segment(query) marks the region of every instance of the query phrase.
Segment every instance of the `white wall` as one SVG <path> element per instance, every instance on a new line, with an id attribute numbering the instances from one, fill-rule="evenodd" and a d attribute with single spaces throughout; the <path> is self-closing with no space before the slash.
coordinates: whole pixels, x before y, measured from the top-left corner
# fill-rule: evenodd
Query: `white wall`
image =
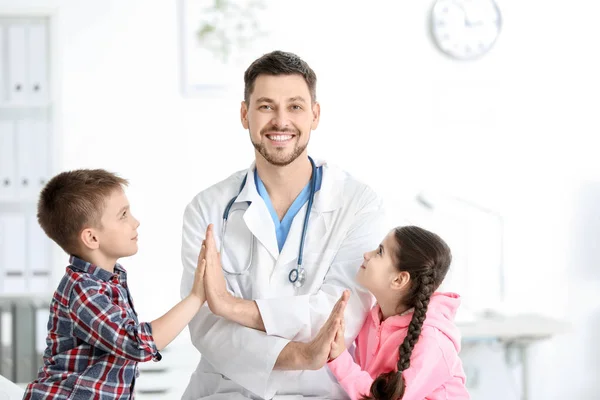
<path id="1" fill-rule="evenodd" d="M 590 398 L 600 389 L 596 381 L 598 364 L 585 349 L 596 343 L 584 330 L 598 326 L 598 304 L 594 323 L 591 302 L 577 301 L 579 314 L 573 314 L 573 293 L 586 281 L 591 293 L 598 293 L 598 280 L 572 280 L 573 237 L 588 237 L 572 221 L 584 205 L 571 208 L 579 192 L 572 180 L 576 177 L 598 182 L 600 171 L 590 140 L 600 127 L 597 117 L 600 61 L 595 56 L 600 29 L 596 20 L 600 7 L 596 3 L 580 0 L 568 2 L 498 0 L 505 22 L 496 47 L 479 62 L 457 63 L 441 55 L 428 38 L 427 20 L 432 1 L 372 1 L 368 3 L 311 0 L 303 2 L 280 1 L 268 25 L 281 30 L 278 38 L 255 49 L 256 56 L 277 47 L 298 53 L 310 63 L 319 76 L 318 96 L 322 104 L 322 123 L 311 139 L 312 152 L 348 169 L 386 197 L 394 215 L 414 218 L 407 202 L 420 188 L 433 188 L 471 200 L 504 213 L 507 221 L 508 300 L 512 308 L 572 318 L 579 330 L 571 336 L 536 346 L 533 351 L 531 399 Z M 60 123 L 57 170 L 85 167 L 104 167 L 131 179 L 130 199 L 141 224 L 139 254 L 124 262 L 133 281 L 131 285 L 141 317 L 150 319 L 167 310 L 178 299 L 180 228 L 183 208 L 196 192 L 252 162 L 252 147 L 237 118 L 243 87 L 241 75 L 237 93 L 216 98 L 184 99 L 180 96 L 176 2 L 137 0 L 0 0 L 0 8 L 22 10 L 42 7 L 56 9 L 58 17 L 56 48 Z M 591 250 L 592 240 L 577 248 L 581 268 L 597 260 Z M 503 385 L 480 387 L 486 399 L 511 397 Z M 588 215 L 597 215 L 597 205 L 586 204 Z M 56 268 L 63 268 L 67 258 L 60 256 Z M 581 345 L 570 344 L 575 339 L 584 340 Z"/>

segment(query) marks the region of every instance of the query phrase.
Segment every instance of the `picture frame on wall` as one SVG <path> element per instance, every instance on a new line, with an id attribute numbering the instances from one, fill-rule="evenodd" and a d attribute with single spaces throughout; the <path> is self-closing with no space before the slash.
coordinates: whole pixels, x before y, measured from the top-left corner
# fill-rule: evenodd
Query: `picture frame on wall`
<path id="1" fill-rule="evenodd" d="M 235 87 L 239 89 L 245 66 L 253 47 L 264 34 L 259 28 L 259 15 L 266 7 L 263 0 L 178 0 L 178 19 L 180 58 L 180 76 L 181 94 L 185 97 L 200 97 L 224 95 Z"/>

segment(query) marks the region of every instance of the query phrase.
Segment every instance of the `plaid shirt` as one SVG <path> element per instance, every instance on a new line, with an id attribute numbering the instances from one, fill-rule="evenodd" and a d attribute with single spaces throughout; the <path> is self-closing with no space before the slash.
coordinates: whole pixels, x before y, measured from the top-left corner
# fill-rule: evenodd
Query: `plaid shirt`
<path id="1" fill-rule="evenodd" d="M 149 323 L 139 323 L 127 284 L 126 271 L 117 263 L 112 273 L 72 256 L 69 265 L 51 301 L 46 350 L 43 357 L 44 365 L 40 369 L 37 379 L 28 385 L 23 399 L 50 399 L 71 400 L 96 399 L 100 400 L 133 398 L 134 379 L 139 375 L 137 363 L 152 360 L 158 361 L 162 358 L 155 345 Z"/>

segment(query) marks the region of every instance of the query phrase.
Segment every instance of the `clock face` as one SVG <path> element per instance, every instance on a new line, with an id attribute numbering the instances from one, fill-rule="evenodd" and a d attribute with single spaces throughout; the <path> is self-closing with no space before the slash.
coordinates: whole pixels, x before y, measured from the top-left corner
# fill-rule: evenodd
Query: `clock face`
<path id="1" fill-rule="evenodd" d="M 440 50 L 454 58 L 466 60 L 477 58 L 486 53 L 495 43 L 501 28 L 501 14 L 494 0 L 437 0 L 432 10 L 431 27 L 433 38 Z"/>

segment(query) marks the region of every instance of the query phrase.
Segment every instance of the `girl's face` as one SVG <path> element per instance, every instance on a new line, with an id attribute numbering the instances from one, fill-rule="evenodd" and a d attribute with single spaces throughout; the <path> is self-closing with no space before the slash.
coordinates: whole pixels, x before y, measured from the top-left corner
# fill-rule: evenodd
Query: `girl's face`
<path id="1" fill-rule="evenodd" d="M 364 261 L 359 270 L 356 277 L 358 283 L 370 291 L 376 298 L 385 297 L 389 292 L 397 284 L 400 273 L 395 266 L 396 261 L 395 259 L 398 248 L 393 229 L 384 239 L 377 249 L 371 251 L 364 254 Z"/>

